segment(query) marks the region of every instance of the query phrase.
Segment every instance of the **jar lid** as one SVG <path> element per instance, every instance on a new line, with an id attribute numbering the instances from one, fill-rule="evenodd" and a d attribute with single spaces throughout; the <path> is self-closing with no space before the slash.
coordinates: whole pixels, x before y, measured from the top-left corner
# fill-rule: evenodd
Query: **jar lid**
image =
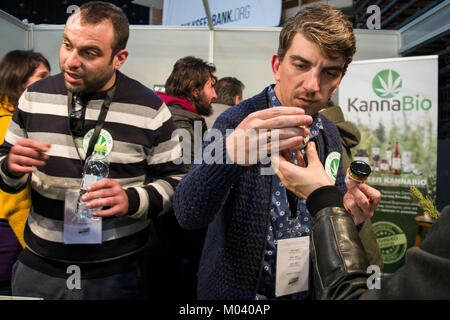
<path id="1" fill-rule="evenodd" d="M 367 177 L 370 175 L 371 171 L 371 169 L 369 165 L 363 161 L 361 160 L 356 160 L 352 162 L 350 166 L 350 170 L 356 175 L 360 177 Z"/>

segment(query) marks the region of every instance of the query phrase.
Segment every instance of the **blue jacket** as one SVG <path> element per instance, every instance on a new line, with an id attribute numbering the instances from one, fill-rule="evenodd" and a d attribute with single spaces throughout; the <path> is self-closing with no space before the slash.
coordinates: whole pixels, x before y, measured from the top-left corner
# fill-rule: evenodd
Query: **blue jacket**
<path id="1" fill-rule="evenodd" d="M 203 144 L 203 150 L 213 142 L 217 150 L 222 149 L 223 164 L 206 164 L 204 160 L 201 164 L 194 164 L 188 174 L 182 179 L 174 193 L 173 204 L 176 216 L 181 226 L 187 229 L 197 229 L 209 225 L 198 273 L 198 286 L 197 291 L 199 299 L 254 299 L 263 265 L 264 251 L 270 215 L 272 175 L 261 175 L 261 164 L 245 167 L 234 164 L 226 164 L 225 139 L 217 139 Z M 222 113 L 215 123 L 214 128 L 219 129 L 225 138 L 226 129 L 234 129 L 251 113 L 268 108 L 267 88 L 259 94 Z M 324 164 L 326 155 L 334 151 L 341 153 L 342 148 L 338 128 L 329 120 L 321 115 L 324 129 L 317 139 L 320 159 Z M 339 163 L 339 171 L 335 183 L 344 193 L 346 192 L 342 165 Z M 214 146 L 209 146 L 208 151 Z"/>

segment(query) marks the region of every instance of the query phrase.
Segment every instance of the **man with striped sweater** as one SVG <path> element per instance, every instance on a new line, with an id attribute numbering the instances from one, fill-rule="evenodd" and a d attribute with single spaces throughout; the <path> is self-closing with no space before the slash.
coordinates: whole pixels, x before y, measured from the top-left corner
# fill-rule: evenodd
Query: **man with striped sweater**
<path id="1" fill-rule="evenodd" d="M 12 290 L 14 295 L 40 297 L 46 299 L 133 299 L 145 297 L 143 274 L 142 253 L 149 236 L 150 220 L 171 207 L 171 196 L 184 171 L 181 165 L 175 165 L 173 161 L 182 155 L 177 136 L 172 137 L 175 126 L 168 108 L 149 88 L 117 71 L 126 60 L 128 52 L 125 48 L 129 33 L 128 21 L 122 10 L 111 4 L 103 2 L 91 2 L 84 5 L 67 20 L 59 56 L 61 73 L 39 82 L 29 88 L 21 97 L 0 151 L 0 187 L 7 192 L 17 192 L 25 187 L 27 180 L 31 178 L 32 192 L 32 204 L 24 235 L 26 247 L 13 271 Z M 66 190 L 78 191 L 90 138 L 98 124 L 102 125 L 99 136 L 104 143 L 110 166 L 109 177 L 91 184 L 82 198 L 88 208 L 96 208 L 92 215 L 102 217 L 102 238 L 100 244 L 64 244 L 64 207 Z M 112 99 L 103 122 L 100 117 L 102 109 L 112 94 Z"/>

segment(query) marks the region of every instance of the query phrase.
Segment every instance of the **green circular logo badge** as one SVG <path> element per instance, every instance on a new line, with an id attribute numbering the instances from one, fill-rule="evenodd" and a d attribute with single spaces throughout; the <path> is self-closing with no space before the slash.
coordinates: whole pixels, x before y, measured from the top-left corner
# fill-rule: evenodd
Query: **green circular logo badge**
<path id="1" fill-rule="evenodd" d="M 373 228 L 375 233 L 377 242 L 379 246 L 382 258 L 385 264 L 391 264 L 396 262 L 402 259 L 406 252 L 407 248 L 407 241 L 406 236 L 402 229 L 395 224 L 385 221 L 380 221 L 373 224 Z"/>
<path id="2" fill-rule="evenodd" d="M 335 182 L 338 170 L 341 154 L 337 152 L 331 152 L 327 157 L 325 161 L 325 170 L 327 174 L 333 182 Z"/>
<path id="3" fill-rule="evenodd" d="M 100 145 L 106 149 L 105 154 L 107 155 L 112 151 L 113 145 L 113 140 L 112 136 L 109 132 L 104 129 L 101 129 L 98 139 L 96 143 L 96 144 Z M 83 148 L 86 153 L 89 146 L 89 144 L 90 140 L 94 132 L 94 129 L 90 129 L 86 134 L 83 139 Z"/>
<path id="4" fill-rule="evenodd" d="M 376 74 L 372 81 L 372 85 L 374 93 L 379 97 L 385 99 L 391 98 L 398 94 L 402 86 L 402 80 L 397 72 L 391 69 L 386 69 L 381 71 Z"/>

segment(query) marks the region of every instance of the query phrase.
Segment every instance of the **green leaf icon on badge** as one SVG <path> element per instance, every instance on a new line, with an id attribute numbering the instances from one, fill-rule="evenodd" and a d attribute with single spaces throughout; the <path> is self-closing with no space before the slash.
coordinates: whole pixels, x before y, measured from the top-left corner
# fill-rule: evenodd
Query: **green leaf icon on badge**
<path id="1" fill-rule="evenodd" d="M 324 167 L 327 174 L 332 181 L 335 182 L 337 176 L 341 154 L 338 152 L 331 152 L 327 157 L 325 161 L 325 165 Z"/>
<path id="2" fill-rule="evenodd" d="M 387 99 L 393 97 L 399 93 L 402 86 L 402 80 L 397 72 L 391 69 L 385 69 L 376 74 L 372 81 L 372 85 L 374 92 L 378 97 Z"/>
<path id="3" fill-rule="evenodd" d="M 112 151 L 113 147 L 113 140 L 112 136 L 109 132 L 104 129 L 101 129 L 100 134 L 97 140 L 95 145 L 103 146 L 105 149 L 104 153 L 107 155 Z M 89 144 L 94 132 L 94 129 L 90 129 L 85 135 L 83 139 L 83 148 L 86 153 L 89 145 Z"/>
<path id="4" fill-rule="evenodd" d="M 336 178 L 338 169 L 339 161 L 339 159 L 333 159 L 330 166 L 331 171 L 331 175 L 332 174 L 334 178 Z"/>
<path id="5" fill-rule="evenodd" d="M 105 138 L 106 137 L 104 137 L 101 135 L 100 135 L 97 141 L 97 144 L 100 145 L 101 145 L 106 147 L 106 142 L 107 142 Z"/>

